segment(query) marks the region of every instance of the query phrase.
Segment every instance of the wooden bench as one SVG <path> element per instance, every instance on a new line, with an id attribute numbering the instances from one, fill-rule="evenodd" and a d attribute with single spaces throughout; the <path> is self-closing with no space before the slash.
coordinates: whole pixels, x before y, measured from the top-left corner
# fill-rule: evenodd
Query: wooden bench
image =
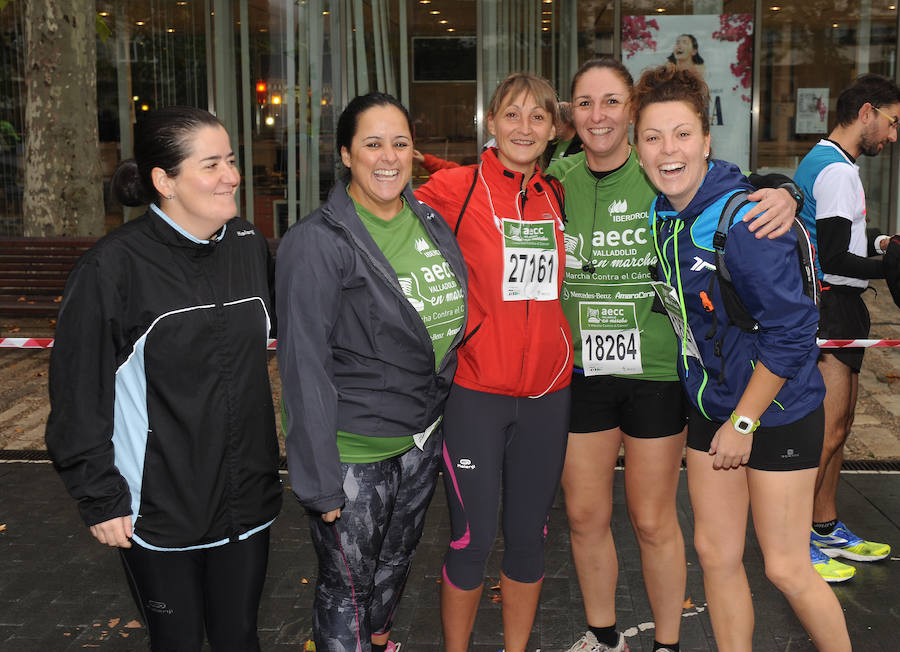
<path id="1" fill-rule="evenodd" d="M 68 238 L 64 237 L 48 238 L 6 237 L 0 239 L 0 317 L 51 317 L 56 316 L 67 277 L 80 256 L 96 242 L 98 238 Z"/>
<path id="2" fill-rule="evenodd" d="M 69 274 L 77 261 L 98 239 L 89 237 L 75 238 L 58 237 L 52 238 L 0 237 L 0 317 L 53 317 L 57 316 L 62 294 Z M 268 238 L 268 245 L 274 258 L 280 239 Z"/>

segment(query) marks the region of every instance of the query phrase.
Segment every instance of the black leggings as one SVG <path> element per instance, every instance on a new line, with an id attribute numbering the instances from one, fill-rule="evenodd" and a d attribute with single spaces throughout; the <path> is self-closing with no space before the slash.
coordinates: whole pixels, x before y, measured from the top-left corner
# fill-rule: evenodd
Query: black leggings
<path id="1" fill-rule="evenodd" d="M 451 389 L 444 415 L 444 480 L 450 513 L 452 537 L 445 559 L 444 580 L 463 590 L 476 589 L 483 580 L 485 565 L 495 540 L 502 496 L 502 527 L 505 547 L 502 564 L 502 572 L 512 580 L 525 583 L 541 581 L 544 571 L 544 544 L 549 514 L 559 483 L 565 457 L 571 393 L 568 388 L 537 398 L 514 397 L 471 390 L 454 384 Z"/>
<path id="2" fill-rule="evenodd" d="M 260 650 L 257 635 L 257 614 L 266 572 L 269 544 L 269 528 L 244 540 L 211 548 L 183 551 L 157 551 L 144 548 L 133 542 L 131 549 L 120 549 L 121 557 L 132 593 L 148 628 L 153 652 L 198 652 L 202 648 L 205 628 L 213 652 L 255 652 Z"/>

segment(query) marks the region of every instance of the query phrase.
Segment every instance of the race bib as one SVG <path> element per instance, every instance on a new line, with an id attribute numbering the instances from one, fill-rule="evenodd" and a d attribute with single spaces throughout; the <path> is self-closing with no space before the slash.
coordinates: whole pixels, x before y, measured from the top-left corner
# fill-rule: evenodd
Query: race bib
<path id="1" fill-rule="evenodd" d="M 635 307 L 634 303 L 621 303 L 581 301 L 579 305 L 579 323 L 581 335 L 582 366 L 586 376 L 620 374 L 639 374 L 643 372 L 641 358 L 640 334 L 637 323 Z"/>
<path id="2" fill-rule="evenodd" d="M 502 222 L 504 241 L 503 245 L 504 265 L 502 291 L 504 301 L 534 300 L 545 301 L 558 299 L 558 287 L 557 283 L 559 262 L 556 248 L 555 231 L 556 226 L 554 220 L 527 222 L 505 219 Z"/>
<path id="3" fill-rule="evenodd" d="M 653 281 L 652 285 L 654 290 L 661 301 L 672 324 L 680 345 L 686 349 L 687 355 L 694 357 L 703 365 L 703 361 L 691 329 L 682 316 L 681 304 L 675 288 L 662 281 Z"/>

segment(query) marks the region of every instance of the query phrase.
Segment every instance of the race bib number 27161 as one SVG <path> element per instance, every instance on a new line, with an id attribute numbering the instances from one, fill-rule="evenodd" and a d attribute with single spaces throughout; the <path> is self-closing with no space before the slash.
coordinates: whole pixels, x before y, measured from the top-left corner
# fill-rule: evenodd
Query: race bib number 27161
<path id="1" fill-rule="evenodd" d="M 558 299 L 558 269 L 559 265 L 555 234 L 555 224 L 554 220 L 527 222 L 503 219 L 503 245 L 504 265 L 502 290 L 504 301 L 532 300 L 547 301 Z"/>

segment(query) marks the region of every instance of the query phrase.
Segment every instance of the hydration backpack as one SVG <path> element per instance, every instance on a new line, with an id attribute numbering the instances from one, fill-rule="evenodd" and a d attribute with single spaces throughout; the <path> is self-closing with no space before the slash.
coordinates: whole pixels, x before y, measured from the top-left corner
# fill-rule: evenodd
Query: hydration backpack
<path id="1" fill-rule="evenodd" d="M 750 314 L 735 289 L 725 261 L 724 253 L 728 232 L 740 209 L 749 202 L 747 192 L 741 191 L 731 196 L 723 208 L 713 240 L 716 273 L 713 279 L 718 278 L 726 312 L 730 321 L 743 331 L 753 333 L 759 329 L 759 324 Z M 797 255 L 805 294 L 818 304 L 820 289 L 814 266 L 815 251 L 808 233 L 799 219 L 794 218 L 793 229 L 797 237 Z M 713 280 L 710 281 L 710 295 Z"/>

